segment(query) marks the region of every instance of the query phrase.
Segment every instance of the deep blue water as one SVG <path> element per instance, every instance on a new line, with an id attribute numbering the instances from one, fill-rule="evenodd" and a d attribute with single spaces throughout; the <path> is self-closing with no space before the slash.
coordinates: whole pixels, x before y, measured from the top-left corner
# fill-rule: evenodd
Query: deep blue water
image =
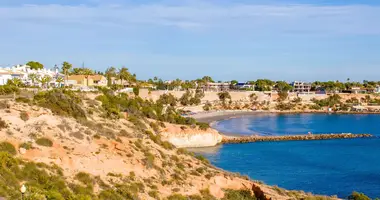
<path id="1" fill-rule="evenodd" d="M 268 184 L 292 190 L 302 190 L 316 194 L 333 195 L 343 198 L 347 197 L 353 191 L 360 191 L 373 198 L 380 197 L 380 138 L 371 138 L 369 139 L 331 140 L 319 141 L 295 141 L 240 144 L 230 144 L 199 150 L 203 154 L 216 166 L 231 171 L 247 175 L 254 179 L 263 181 Z M 322 133 L 340 133 L 344 132 L 357 133 L 370 133 L 380 137 L 380 115 L 347 115 L 325 114 L 288 114 L 284 115 L 268 114 L 260 114 L 253 116 L 230 119 L 216 123 L 215 128 L 223 132 L 241 134 L 260 134 L 273 135 L 296 134 L 307 134 L 310 130 L 313 134 Z"/>

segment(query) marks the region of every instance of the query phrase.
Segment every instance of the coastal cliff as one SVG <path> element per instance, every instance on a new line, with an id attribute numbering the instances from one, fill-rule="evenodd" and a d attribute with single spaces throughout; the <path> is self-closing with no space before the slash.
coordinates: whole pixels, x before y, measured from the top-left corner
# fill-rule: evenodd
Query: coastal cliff
<path id="1" fill-rule="evenodd" d="M 188 128 L 184 129 L 177 125 L 167 125 L 166 128 L 161 131 L 160 134 L 163 140 L 167 141 L 174 145 L 178 148 L 201 147 L 207 147 L 214 146 L 221 142 L 223 138 L 216 130 L 210 128 L 206 130 L 201 130 L 193 128 Z"/>

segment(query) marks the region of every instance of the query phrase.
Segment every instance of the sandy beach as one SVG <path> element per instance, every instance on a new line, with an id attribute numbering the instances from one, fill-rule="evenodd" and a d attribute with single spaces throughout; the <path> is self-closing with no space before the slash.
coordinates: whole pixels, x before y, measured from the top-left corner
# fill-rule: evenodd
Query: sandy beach
<path id="1" fill-rule="evenodd" d="M 202 112 L 189 116 L 196 119 L 201 122 L 210 123 L 217 121 L 235 117 L 249 116 L 254 115 L 259 113 L 263 113 L 263 111 L 257 111 L 239 110 L 227 110 L 223 111 Z"/>

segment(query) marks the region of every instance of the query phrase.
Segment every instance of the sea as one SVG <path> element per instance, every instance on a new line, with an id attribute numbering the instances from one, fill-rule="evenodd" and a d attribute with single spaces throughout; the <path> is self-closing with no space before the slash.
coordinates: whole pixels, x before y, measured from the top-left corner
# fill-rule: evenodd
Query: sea
<path id="1" fill-rule="evenodd" d="M 370 133 L 376 137 L 370 138 L 347 139 L 312 141 L 297 141 L 263 142 L 240 144 L 223 144 L 215 147 L 198 149 L 194 151 L 205 156 L 216 166 L 226 170 L 246 175 L 255 180 L 259 180 L 270 185 L 275 185 L 290 190 L 299 190 L 324 195 L 336 195 L 341 198 L 346 198 L 354 191 L 362 192 L 372 198 L 380 197 L 380 115 L 370 114 L 271 114 L 267 113 L 241 117 L 219 121 L 213 125 L 218 131 L 231 135 L 289 135 L 298 134 L 345 133 Z"/>

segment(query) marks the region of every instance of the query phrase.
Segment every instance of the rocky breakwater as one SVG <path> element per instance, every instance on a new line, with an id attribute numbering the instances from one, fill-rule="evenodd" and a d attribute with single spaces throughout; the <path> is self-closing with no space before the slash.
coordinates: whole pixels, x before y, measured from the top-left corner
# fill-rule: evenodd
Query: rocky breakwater
<path id="1" fill-rule="evenodd" d="M 199 147 L 207 147 L 214 146 L 222 142 L 223 136 L 219 134 L 219 132 L 215 130 L 210 128 L 206 130 L 201 130 L 197 128 L 192 128 L 169 124 L 166 124 L 166 128 L 160 131 L 161 138 L 166 141 L 170 142 L 178 148 Z"/>
<path id="2" fill-rule="evenodd" d="M 361 138 L 365 138 L 374 137 L 370 134 L 356 134 L 346 133 L 342 133 L 340 134 L 317 134 L 299 135 L 295 135 L 273 136 L 247 136 L 237 137 L 223 136 L 222 143 L 241 143 L 260 142 L 281 141 L 290 141 L 311 140 L 321 140 L 340 139 L 344 139 Z"/>

